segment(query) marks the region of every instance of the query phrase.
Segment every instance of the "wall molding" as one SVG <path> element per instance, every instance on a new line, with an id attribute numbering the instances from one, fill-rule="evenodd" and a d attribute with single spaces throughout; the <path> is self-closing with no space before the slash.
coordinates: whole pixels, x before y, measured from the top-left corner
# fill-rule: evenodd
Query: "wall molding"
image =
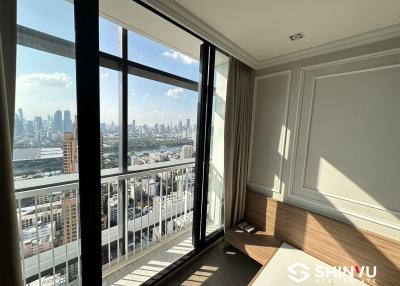
<path id="1" fill-rule="evenodd" d="M 361 201 L 338 195 L 335 195 L 330 193 L 322 192 L 316 189 L 308 187 L 303 186 L 300 190 L 313 193 L 323 194 L 322 195 L 336 199 L 337 199 L 364 206 L 365 207 L 373 208 L 381 211 L 388 212 L 389 212 L 395 215 L 400 215 L 400 210 L 384 208 L 384 207 L 378 205 L 367 203 Z M 296 195 L 301 195 L 299 194 L 298 194 Z"/>
<path id="2" fill-rule="evenodd" d="M 324 44 L 312 47 L 291 53 L 273 58 L 260 61 L 257 66 L 257 69 L 261 69 L 304 59 L 325 54 L 334 52 L 359 46 L 381 41 L 393 38 L 400 36 L 400 24 L 395 25 L 376 30 L 371 31 L 342 39 L 341 39 Z"/>
<path id="3" fill-rule="evenodd" d="M 291 202 L 302 207 L 306 204 L 310 210 L 316 208 L 323 214 L 328 211 L 338 217 L 342 213 L 360 219 L 397 230 L 400 230 L 400 224 L 378 218 L 373 213 L 367 214 L 344 208 L 340 208 L 333 207 L 326 203 L 322 202 L 314 197 L 308 196 L 301 192 L 310 192 L 315 193 L 338 200 L 342 200 L 355 205 L 359 205 L 377 211 L 381 211 L 398 217 L 400 213 L 399 209 L 389 209 L 376 204 L 367 203 L 338 195 L 327 193 L 305 186 L 305 181 L 308 152 L 311 129 L 312 116 L 314 107 L 315 87 L 315 83 L 316 79 L 355 74 L 366 72 L 383 70 L 400 67 L 400 64 L 389 64 L 357 69 L 349 71 L 329 73 L 321 75 L 314 74 L 306 75 L 310 72 L 319 69 L 374 59 L 391 55 L 400 54 L 400 48 L 396 48 L 363 55 L 361 56 L 352 57 L 319 64 L 299 67 L 299 87 L 297 93 L 296 107 L 294 123 L 295 129 L 295 134 L 293 144 L 294 148 L 291 160 L 292 164 L 289 176 L 289 188 L 284 196 Z M 300 128 L 303 124 L 307 125 L 307 129 L 306 142 L 303 150 L 299 150 Z M 308 106 L 304 106 L 305 86 L 307 81 L 312 81 L 309 91 L 312 98 Z M 300 162 L 298 159 L 299 152 L 305 152 L 304 162 Z M 299 176 L 301 182 L 299 186 L 295 186 L 296 177 Z M 302 118 L 304 112 L 308 114 L 307 118 Z M 301 166 L 303 163 L 303 169 L 299 171 L 298 166 Z M 302 110 L 307 107 L 310 110 Z"/>
<path id="4" fill-rule="evenodd" d="M 280 71 L 280 72 L 257 76 L 255 79 L 255 85 L 253 97 L 253 105 L 252 114 L 250 146 L 249 154 L 248 171 L 248 180 L 247 185 L 252 189 L 260 191 L 264 191 L 268 193 L 278 193 L 280 194 L 282 190 L 283 178 L 284 157 L 288 157 L 287 156 L 288 149 L 286 148 L 287 140 L 287 129 L 289 110 L 289 103 L 291 83 L 291 78 L 292 71 L 290 70 Z M 279 175 L 278 173 L 279 181 L 279 189 L 275 189 L 273 186 L 269 186 L 253 182 L 250 180 L 251 176 L 251 170 L 253 150 L 254 134 L 255 115 L 257 98 L 258 85 L 258 81 L 270 78 L 280 77 L 281 76 L 287 76 L 286 95 L 285 109 L 284 120 L 284 124 L 286 127 L 284 138 L 283 146 L 282 148 L 285 156 L 281 157 L 279 167 Z"/>
<path id="5" fill-rule="evenodd" d="M 376 52 L 364 54 L 359 56 L 349 57 L 337 60 L 325 62 L 319 64 L 302 66 L 301 69 L 305 71 L 309 71 L 321 68 L 324 68 L 334 66 L 361 61 L 392 55 L 400 53 L 400 48 L 396 48 L 392 49 L 384 50 Z"/>
<path id="6" fill-rule="evenodd" d="M 370 222 L 397 230 L 400 230 L 400 224 L 397 224 L 378 219 L 374 217 L 352 211 L 342 208 L 331 207 L 326 204 L 320 202 L 316 200 L 296 194 L 288 194 L 287 197 L 289 202 L 290 202 L 297 206 L 304 207 L 304 203 L 309 204 L 307 205 L 312 205 L 317 208 L 309 207 L 307 209 L 321 213 L 322 215 L 326 215 L 324 210 L 328 210 L 337 216 L 341 216 L 344 214 L 364 220 Z"/>

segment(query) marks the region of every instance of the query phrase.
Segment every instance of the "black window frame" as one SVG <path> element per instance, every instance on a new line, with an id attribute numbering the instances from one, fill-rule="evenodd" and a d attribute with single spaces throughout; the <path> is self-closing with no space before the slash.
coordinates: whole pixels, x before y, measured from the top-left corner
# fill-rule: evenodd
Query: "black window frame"
<path id="1" fill-rule="evenodd" d="M 194 91 L 199 92 L 197 127 L 196 172 L 193 226 L 193 236 L 194 250 L 181 258 L 144 284 L 145 285 L 157 283 L 181 266 L 186 261 L 198 254 L 214 242 L 222 237 L 224 232 L 221 228 L 207 237 L 205 232 L 206 226 L 209 167 L 214 85 L 215 52 L 218 51 L 228 56 L 228 54 L 203 38 L 142 1 L 138 0 L 132 0 L 202 41 L 199 72 L 201 76 L 198 82 L 164 71 L 135 62 L 128 59 L 128 30 L 122 27 L 122 52 L 120 57 L 99 50 L 99 6 L 98 1 L 74 0 L 75 31 L 75 43 L 58 37 L 23 26 L 17 24 L 18 44 L 76 60 L 76 77 L 79 149 L 79 180 L 75 177 L 62 182 L 79 182 L 80 194 L 81 253 L 82 285 L 96 285 L 102 283 L 101 234 L 100 191 L 96 197 L 88 190 L 101 189 L 101 178 L 123 174 L 142 172 L 128 169 L 128 74 L 172 85 Z M 100 152 L 100 83 L 99 70 L 100 66 L 106 68 L 121 72 L 122 76 L 119 103 L 120 117 L 119 168 L 113 172 L 101 175 Z M 59 183 L 44 184 L 28 188 L 35 189 L 55 185 Z M 86 96 L 90 92 L 90 97 Z"/>

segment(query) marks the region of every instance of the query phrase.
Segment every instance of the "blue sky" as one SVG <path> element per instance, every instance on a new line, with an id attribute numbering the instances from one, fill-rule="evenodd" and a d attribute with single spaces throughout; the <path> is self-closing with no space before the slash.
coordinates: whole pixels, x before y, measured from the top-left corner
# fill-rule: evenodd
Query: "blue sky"
<path id="1" fill-rule="evenodd" d="M 74 60 L 54 55 L 25 47 L 18 46 L 17 53 L 17 85 L 16 108 L 23 108 L 25 118 L 30 119 L 37 115 L 45 117 L 58 109 L 64 110 L 68 109 L 76 113 L 75 64 Z M 182 89 L 177 87 L 129 75 L 129 89 L 128 117 L 130 124 L 134 118 L 137 124 L 147 124 L 176 122 L 190 118 L 192 123 L 196 121 L 197 101 L 197 92 Z M 26 26 L 74 42 L 73 6 L 64 0 L 18 0 L 18 24 Z M 128 32 L 128 59 L 165 71 L 198 81 L 198 65 L 197 61 L 136 33 Z M 118 123 L 119 72 L 100 67 L 101 122 Z M 100 50 L 120 56 L 119 30 L 117 26 L 106 20 L 100 19 Z"/>

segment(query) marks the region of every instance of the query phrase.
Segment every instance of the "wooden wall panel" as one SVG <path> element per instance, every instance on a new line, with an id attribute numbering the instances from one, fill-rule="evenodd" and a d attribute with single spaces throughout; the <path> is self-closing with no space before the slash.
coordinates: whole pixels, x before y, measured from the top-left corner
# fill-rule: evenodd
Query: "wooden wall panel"
<path id="1" fill-rule="evenodd" d="M 390 285 L 397 286 L 400 282 L 400 242 L 382 236 L 309 211 L 286 203 L 279 202 L 265 196 L 249 191 L 248 190 L 246 198 L 246 220 L 260 227 L 264 227 L 271 234 L 273 234 L 280 239 L 333 266 L 352 266 L 356 265 L 361 266 L 365 265 L 372 266 L 377 265 L 377 276 L 375 280 L 367 282 L 372 285 Z"/>

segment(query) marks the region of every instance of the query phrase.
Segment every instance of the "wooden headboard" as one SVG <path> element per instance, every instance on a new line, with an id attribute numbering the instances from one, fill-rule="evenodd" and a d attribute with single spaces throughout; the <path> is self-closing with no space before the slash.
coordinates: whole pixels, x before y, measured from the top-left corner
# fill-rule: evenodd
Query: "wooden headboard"
<path id="1" fill-rule="evenodd" d="M 277 237 L 284 241 L 333 266 L 360 266 L 367 265 L 371 267 L 377 265 L 377 275 L 374 281 L 365 281 L 371 285 L 400 285 L 400 242 L 350 225 L 312 212 L 289 204 L 283 203 L 251 191 L 247 191 L 246 200 L 245 219 L 268 233 Z M 364 275 L 364 279 L 368 278 Z"/>

